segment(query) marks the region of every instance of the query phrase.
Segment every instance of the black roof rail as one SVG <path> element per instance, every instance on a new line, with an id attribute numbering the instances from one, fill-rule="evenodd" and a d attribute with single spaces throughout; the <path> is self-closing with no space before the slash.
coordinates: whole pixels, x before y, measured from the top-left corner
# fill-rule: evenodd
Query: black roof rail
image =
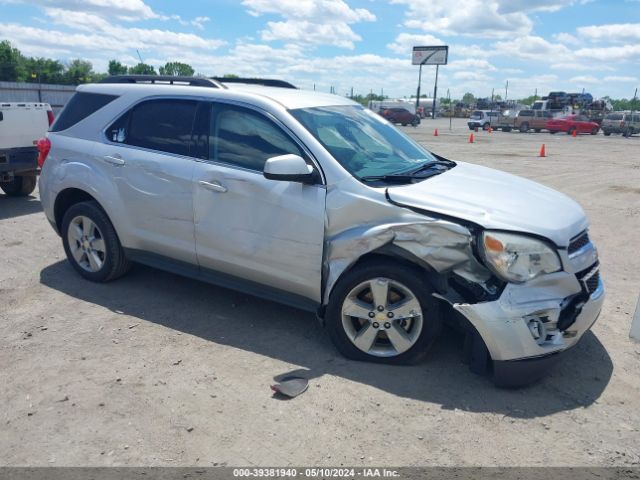
<path id="1" fill-rule="evenodd" d="M 227 77 L 212 77 L 212 79 L 218 82 L 223 83 L 239 83 L 246 84 L 259 85 L 273 87 L 284 88 L 297 89 L 297 87 L 290 83 L 283 80 L 276 79 L 256 78 Z"/>
<path id="2" fill-rule="evenodd" d="M 216 88 L 227 88 L 218 81 L 214 79 L 203 77 L 180 76 L 160 75 L 114 75 L 102 79 L 99 83 L 120 84 L 127 83 L 132 84 L 136 83 L 149 84 L 160 84 L 183 85 Z"/>

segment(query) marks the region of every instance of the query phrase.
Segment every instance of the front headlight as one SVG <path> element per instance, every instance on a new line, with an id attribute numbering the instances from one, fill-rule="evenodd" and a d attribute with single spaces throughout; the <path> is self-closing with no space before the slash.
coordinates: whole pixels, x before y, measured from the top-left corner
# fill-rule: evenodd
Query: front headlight
<path id="1" fill-rule="evenodd" d="M 561 270 L 561 264 L 557 252 L 542 241 L 527 236 L 493 231 L 486 231 L 482 234 L 480 250 L 488 266 L 503 280 L 515 283 L 523 283 L 545 273 L 551 273 Z"/>

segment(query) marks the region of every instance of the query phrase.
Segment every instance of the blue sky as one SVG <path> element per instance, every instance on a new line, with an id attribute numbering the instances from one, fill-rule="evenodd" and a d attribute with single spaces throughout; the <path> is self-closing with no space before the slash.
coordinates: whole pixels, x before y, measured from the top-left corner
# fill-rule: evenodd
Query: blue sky
<path id="1" fill-rule="evenodd" d="M 467 90 L 478 96 L 490 96 L 493 88 L 504 97 L 504 85 L 508 79 L 510 99 L 557 90 L 590 92 L 597 97 L 630 98 L 640 83 L 640 0 L 213 0 L 207 1 L 125 0 L 0 0 L 0 39 L 8 39 L 26 55 L 51 57 L 66 61 L 75 57 L 91 60 L 96 70 L 105 71 L 108 60 L 114 58 L 131 65 L 138 62 L 136 48 L 146 62 L 157 66 L 176 60 L 191 64 L 200 73 L 211 75 L 233 74 L 284 78 L 304 88 L 327 90 L 332 86 L 343 95 L 353 88 L 356 93 L 377 92 L 400 98 L 415 93 L 419 68 L 411 65 L 411 48 L 415 45 L 450 45 L 449 65 L 440 68 L 439 96 L 445 96 L 448 88 L 459 99 Z M 432 91 L 435 66 L 423 69 L 423 93 Z"/>

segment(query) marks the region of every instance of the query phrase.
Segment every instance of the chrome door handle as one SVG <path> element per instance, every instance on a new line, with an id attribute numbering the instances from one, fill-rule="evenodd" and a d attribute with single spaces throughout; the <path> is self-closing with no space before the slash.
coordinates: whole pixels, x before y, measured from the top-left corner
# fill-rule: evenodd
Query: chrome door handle
<path id="1" fill-rule="evenodd" d="M 228 191 L 227 188 L 216 181 L 211 182 L 203 181 L 199 181 L 199 183 L 202 187 L 212 191 L 220 192 L 221 193 L 225 193 Z"/>
<path id="2" fill-rule="evenodd" d="M 113 165 L 120 166 L 124 165 L 125 161 L 120 157 L 121 156 L 117 154 L 112 156 L 110 155 L 105 155 L 103 158 L 104 161 Z"/>

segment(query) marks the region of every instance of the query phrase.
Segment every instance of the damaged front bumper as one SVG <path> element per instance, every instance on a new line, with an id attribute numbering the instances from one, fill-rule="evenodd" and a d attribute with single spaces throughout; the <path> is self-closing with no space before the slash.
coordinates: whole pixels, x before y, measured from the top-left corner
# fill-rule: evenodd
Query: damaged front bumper
<path id="1" fill-rule="evenodd" d="M 454 303 L 453 308 L 469 320 L 483 340 L 493 361 L 494 377 L 496 383 L 513 386 L 532 382 L 544 374 L 558 359 L 558 354 L 574 346 L 598 318 L 604 299 L 604 287 L 599 274 L 599 267 L 597 262 L 584 272 L 580 273 L 559 272 L 543 276 L 521 285 L 508 284 L 497 300 L 475 304 Z"/>

